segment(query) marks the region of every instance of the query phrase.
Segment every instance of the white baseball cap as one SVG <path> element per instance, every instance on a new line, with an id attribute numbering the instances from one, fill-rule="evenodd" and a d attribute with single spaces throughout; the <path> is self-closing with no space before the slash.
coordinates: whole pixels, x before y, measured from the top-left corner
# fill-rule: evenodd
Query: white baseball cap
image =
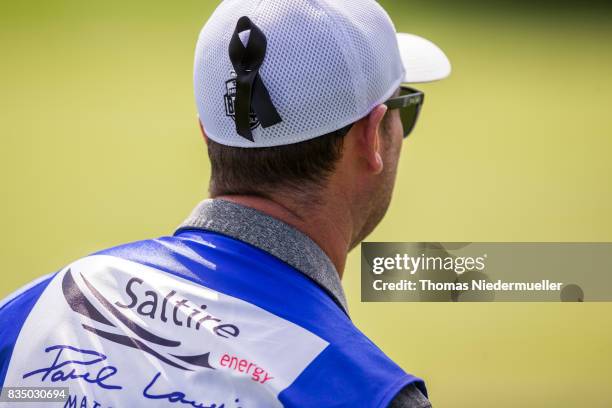
<path id="1" fill-rule="evenodd" d="M 447 57 L 434 43 L 415 35 L 398 33 L 386 11 L 375 0 L 223 0 L 201 31 L 196 50 L 194 73 L 195 94 L 200 119 L 208 137 L 218 143 L 229 146 L 255 148 L 293 144 L 319 137 L 343 128 L 366 116 L 376 107 L 392 97 L 402 83 L 419 83 L 443 79 L 451 73 L 451 66 Z"/>

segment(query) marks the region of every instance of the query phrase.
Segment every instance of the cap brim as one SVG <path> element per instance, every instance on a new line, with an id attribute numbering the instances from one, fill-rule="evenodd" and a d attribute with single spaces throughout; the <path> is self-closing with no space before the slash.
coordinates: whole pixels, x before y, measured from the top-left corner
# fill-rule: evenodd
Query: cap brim
<path id="1" fill-rule="evenodd" d="M 451 72 L 451 63 L 443 51 L 436 45 L 430 41 L 421 37 L 412 34 L 402 33 L 397 33 L 399 49 L 406 73 L 403 83 L 421 83 L 435 81 L 443 79 L 449 76 Z"/>

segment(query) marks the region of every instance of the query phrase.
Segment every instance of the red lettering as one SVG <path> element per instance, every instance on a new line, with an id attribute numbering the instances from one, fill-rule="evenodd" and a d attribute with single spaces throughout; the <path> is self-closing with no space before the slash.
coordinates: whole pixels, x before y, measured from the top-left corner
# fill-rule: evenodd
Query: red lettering
<path id="1" fill-rule="evenodd" d="M 261 384 L 263 384 L 268 381 L 273 379 L 273 377 L 268 376 L 268 373 L 265 373 L 265 377 L 263 381 L 261 381 Z"/>
<path id="2" fill-rule="evenodd" d="M 250 376 L 251 380 L 258 383 L 263 384 L 274 379 L 267 371 L 260 367 L 255 363 L 246 359 L 243 359 L 236 356 L 231 356 L 224 353 L 220 360 L 220 365 L 227 368 Z"/>

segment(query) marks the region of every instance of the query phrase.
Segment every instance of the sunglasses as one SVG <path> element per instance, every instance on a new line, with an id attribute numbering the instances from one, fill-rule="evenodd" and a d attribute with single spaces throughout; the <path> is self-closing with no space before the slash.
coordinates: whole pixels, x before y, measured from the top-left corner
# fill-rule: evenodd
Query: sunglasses
<path id="1" fill-rule="evenodd" d="M 424 100 L 424 93 L 410 87 L 402 86 L 400 89 L 400 96 L 389 99 L 385 104 L 389 110 L 394 109 L 400 109 L 400 114 L 403 130 L 404 138 L 407 138 L 415 128 Z"/>

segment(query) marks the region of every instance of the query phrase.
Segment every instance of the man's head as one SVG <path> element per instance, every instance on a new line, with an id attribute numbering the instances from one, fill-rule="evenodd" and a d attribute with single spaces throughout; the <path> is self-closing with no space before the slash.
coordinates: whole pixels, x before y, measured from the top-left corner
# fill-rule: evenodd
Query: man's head
<path id="1" fill-rule="evenodd" d="M 390 202 L 396 175 L 403 135 L 402 124 L 397 110 L 389 111 L 385 105 L 379 105 L 367 116 L 354 124 L 338 131 L 307 141 L 289 145 L 253 149 L 230 147 L 218 143 L 206 137 L 212 170 L 210 189 L 210 197 L 229 196 L 258 196 L 273 200 L 279 197 L 289 198 L 292 202 L 315 209 L 332 201 L 344 207 L 353 220 L 354 230 L 351 247 L 356 245 L 368 235 L 382 219 Z"/>
<path id="2" fill-rule="evenodd" d="M 306 207 L 321 206 L 343 206 L 353 225 L 353 246 L 368 235 L 382 218 L 389 204 L 395 180 L 404 131 L 400 114 L 405 120 L 405 107 L 414 103 L 414 96 L 386 106 L 387 101 L 399 94 L 400 83 L 441 79 L 450 73 L 450 65 L 444 54 L 433 44 L 419 37 L 397 33 L 388 15 L 374 0 L 224 0 L 202 30 L 197 48 L 194 80 L 202 130 L 206 136 L 212 167 L 211 196 L 243 195 L 290 199 L 294 204 Z"/>

